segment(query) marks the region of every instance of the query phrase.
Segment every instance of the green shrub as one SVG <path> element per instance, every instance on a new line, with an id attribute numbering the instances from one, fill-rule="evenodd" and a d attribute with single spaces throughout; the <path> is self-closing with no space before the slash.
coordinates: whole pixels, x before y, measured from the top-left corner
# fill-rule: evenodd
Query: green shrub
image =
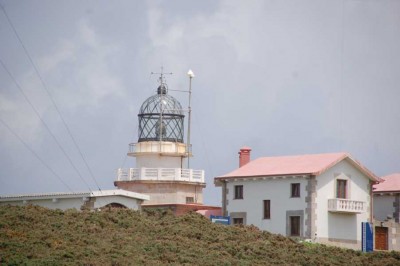
<path id="1" fill-rule="evenodd" d="M 376 252 L 369 254 L 307 242 L 299 243 L 295 240 L 260 230 L 253 226 L 225 226 L 211 223 L 208 219 L 196 213 L 189 213 L 180 217 L 174 217 L 170 211 L 161 209 L 157 210 L 147 210 L 142 213 L 135 211 L 119 209 L 113 209 L 96 212 L 69 210 L 63 212 L 59 210 L 49 210 L 35 206 L 18 207 L 14 206 L 1 206 L 0 211 L 0 265 L 58 265 L 62 264 L 77 265 L 149 265 L 179 264 L 200 265 L 263 265 L 267 264 L 288 265 L 363 265 L 400 265 L 400 252 Z"/>

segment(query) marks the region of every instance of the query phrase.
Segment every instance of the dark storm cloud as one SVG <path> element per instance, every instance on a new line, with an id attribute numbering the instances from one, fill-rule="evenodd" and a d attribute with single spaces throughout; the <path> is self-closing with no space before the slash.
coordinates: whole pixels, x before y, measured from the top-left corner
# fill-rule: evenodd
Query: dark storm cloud
<path id="1" fill-rule="evenodd" d="M 137 113 L 142 102 L 156 91 L 157 77 L 149 75 L 163 65 L 167 72 L 175 73 L 166 79 L 171 89 L 186 89 L 188 85 L 187 71 L 190 67 L 196 74 L 193 84 L 193 127 L 192 140 L 195 156 L 191 164 L 195 169 L 206 169 L 205 203 L 220 204 L 220 190 L 213 187 L 213 177 L 237 168 L 237 150 L 245 144 L 253 148 L 252 158 L 263 156 L 348 151 L 378 175 L 399 172 L 400 143 L 397 138 L 400 134 L 399 80 L 400 58 L 400 32 L 399 1 L 377 1 L 156 1 L 23 1 L 1 1 L 34 60 L 102 188 L 112 188 L 116 167 L 134 167 L 133 158 L 126 158 L 127 143 L 137 141 Z M 5 72 L 0 69 L 0 116 L 52 166 L 74 190 L 87 190 Z M 26 57 L 4 15 L 0 11 L 0 57 L 6 64 L 93 189 L 95 186 Z M 0 126 L 0 194 L 54 191 L 66 191 L 65 187 L 24 148 L 4 127 Z M 187 106 L 187 94 L 174 92 L 174 96 Z"/>

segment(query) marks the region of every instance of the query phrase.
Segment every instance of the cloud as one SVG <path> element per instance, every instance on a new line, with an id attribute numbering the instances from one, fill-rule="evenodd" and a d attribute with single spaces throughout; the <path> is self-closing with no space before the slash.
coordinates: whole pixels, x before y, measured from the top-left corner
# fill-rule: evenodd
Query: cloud
<path id="1" fill-rule="evenodd" d="M 109 44 L 105 43 L 97 36 L 95 31 L 86 20 L 81 20 L 77 25 L 77 30 L 76 34 L 72 39 L 66 40 L 61 40 L 59 45 L 50 53 L 39 60 L 40 69 L 45 70 L 45 76 L 55 78 L 49 78 L 50 80 L 56 80 L 56 84 L 49 87 L 55 87 L 54 93 L 60 101 L 64 101 L 63 107 L 73 109 L 85 107 L 87 110 L 99 108 L 100 102 L 110 96 L 115 97 L 123 97 L 125 94 L 125 88 L 118 75 L 109 65 L 113 60 L 114 57 L 120 57 L 121 49 L 116 42 Z"/>
<path id="2" fill-rule="evenodd" d="M 400 42 L 397 37 L 399 19 L 392 10 L 399 4 L 389 1 L 379 3 L 345 2 L 344 7 L 341 3 L 326 1 L 309 1 L 305 4 L 297 1 L 220 1 L 213 10 L 203 8 L 195 12 L 180 9 L 176 6 L 166 7 L 162 3 L 153 1 L 149 3 L 148 21 L 150 29 L 147 62 L 149 68 L 160 63 L 161 59 L 183 74 L 190 66 L 197 75 L 194 81 L 194 110 L 197 114 L 203 127 L 215 129 L 203 133 L 211 154 L 217 157 L 211 161 L 222 163 L 213 168 L 231 169 L 225 161 L 217 158 L 237 147 L 253 142 L 255 153 L 258 148 L 261 155 L 328 152 L 345 150 L 364 160 L 368 159 L 365 147 L 380 146 L 386 154 L 397 155 L 397 145 L 387 145 L 383 139 L 392 139 L 399 127 L 389 123 L 397 112 L 385 110 L 385 106 L 392 105 L 395 98 L 396 69 L 400 61 L 393 47 Z M 172 80 L 172 87 L 186 86 L 178 81 Z M 375 105 L 384 105 L 379 112 Z M 377 140 L 378 131 L 382 132 Z M 374 153 L 368 148 L 368 154 Z"/>
<path id="3" fill-rule="evenodd" d="M 75 35 L 71 38 L 60 39 L 47 54 L 40 56 L 31 55 L 38 68 L 47 87 L 62 114 L 81 112 L 94 112 L 101 107 L 101 102 L 110 97 L 120 98 L 125 96 L 125 88 L 117 73 L 113 72 L 109 65 L 115 55 L 120 53 L 119 47 L 115 42 L 111 45 L 105 43 L 97 36 L 95 31 L 86 20 L 81 20 L 76 26 L 77 30 Z M 0 92 L 0 110 L 4 121 L 9 124 L 12 129 L 26 141 L 30 143 L 40 142 L 43 138 L 43 134 L 46 130 L 39 118 L 8 76 L 9 81 Z M 53 131 L 62 123 L 56 111 L 42 85 L 32 66 L 27 71 L 15 74 L 18 83 L 43 120 L 47 123 Z M 1 130 L 2 137 L 10 136 L 6 130 Z"/>
<path id="4" fill-rule="evenodd" d="M 24 139 L 28 142 L 33 142 L 37 141 L 41 139 L 39 127 L 40 127 L 40 120 L 35 117 L 34 113 L 30 112 L 22 112 L 23 109 L 16 106 L 14 101 L 4 95 L 0 95 L 0 111 L 2 115 L 1 119 L 15 132 Z M 1 125 L 0 136 L 3 142 L 9 146 L 12 146 L 16 138 L 6 128 Z"/>
<path id="5" fill-rule="evenodd" d="M 167 1 L 129 2 L 110 5 L 106 2 L 93 6 L 89 3 L 67 4 L 68 13 L 58 3 L 37 5 L 28 2 L 14 5 L 14 16 L 22 21 L 17 26 L 23 33 L 49 89 L 70 126 L 105 184 L 112 186 L 110 176 L 123 158 L 127 142 L 136 141 L 137 113 L 142 102 L 154 93 L 157 86 L 156 76 L 149 77 L 149 72 L 157 72 L 162 64 L 165 71 L 175 74 L 166 78 L 170 89 L 187 89 L 188 83 L 187 71 L 190 67 L 196 75 L 193 81 L 192 108 L 192 142 L 196 156 L 191 163 L 195 169 L 205 169 L 208 186 L 205 192 L 206 202 L 219 202 L 220 189 L 215 189 L 212 183 L 213 175 L 224 174 L 237 166 L 237 149 L 244 145 L 252 146 L 254 158 L 260 156 L 337 151 L 347 151 L 373 170 L 387 174 L 398 168 L 395 160 L 399 155 L 399 112 L 398 95 L 400 57 L 396 50 L 400 43 L 398 3 L 389 0 L 376 2 L 350 1 L 341 2 L 329 1 Z M 46 136 L 40 123 L 8 78 L 0 70 L 0 115 L 31 142 L 42 143 L 42 153 L 50 157 L 66 177 L 71 178 L 63 157 L 57 158 L 58 151 Z M 3 57 L 40 113 L 64 140 L 59 118 L 26 59 L 13 38 L 5 37 Z M 187 107 L 187 94 L 173 91 L 169 92 Z M 1 144 L 9 139 L 2 137 L 9 132 L 0 127 Z M 3 159 L 4 172 L 16 174 Z M 38 19 L 35 10 L 51 10 Z M 2 158 L 8 158 L 13 150 L 3 150 Z M 35 22 L 35 32 L 31 29 L 25 21 Z M 29 169 L 19 174 L 23 178 L 32 169 L 24 164 Z M 36 175 L 41 176 L 43 171 L 38 170 Z M 19 158 L 19 153 L 15 152 L 13 156 Z"/>
<path id="6" fill-rule="evenodd" d="M 73 63 L 77 61 L 76 54 L 76 47 L 72 41 L 68 40 L 61 40 L 60 43 L 55 51 L 51 54 L 43 56 L 44 57 L 39 58 L 39 63 L 40 69 L 43 73 L 47 73 L 50 72 L 55 69 L 61 64 L 69 63 Z"/>

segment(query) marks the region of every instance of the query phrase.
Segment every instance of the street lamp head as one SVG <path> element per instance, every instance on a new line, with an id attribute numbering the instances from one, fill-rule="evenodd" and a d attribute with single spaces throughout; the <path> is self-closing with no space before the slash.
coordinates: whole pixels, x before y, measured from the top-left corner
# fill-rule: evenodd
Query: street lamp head
<path id="1" fill-rule="evenodd" d="M 187 74 L 190 78 L 194 78 L 195 76 L 192 70 L 190 68 Z"/>

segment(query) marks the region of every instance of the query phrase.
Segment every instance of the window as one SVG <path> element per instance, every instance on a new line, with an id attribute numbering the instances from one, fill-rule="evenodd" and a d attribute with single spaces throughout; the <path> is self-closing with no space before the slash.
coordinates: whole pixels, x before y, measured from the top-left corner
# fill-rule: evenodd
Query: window
<path id="1" fill-rule="evenodd" d="M 300 216 L 290 216 L 290 235 L 293 236 L 300 236 Z"/>
<path id="2" fill-rule="evenodd" d="M 270 200 L 264 200 L 263 203 L 263 210 L 264 216 L 263 214 L 264 219 L 270 219 Z"/>
<path id="3" fill-rule="evenodd" d="M 194 197 L 186 197 L 186 202 L 187 204 L 194 203 Z"/>
<path id="4" fill-rule="evenodd" d="M 291 197 L 300 197 L 300 183 L 292 183 L 291 186 Z"/>
<path id="5" fill-rule="evenodd" d="M 234 199 L 243 199 L 243 185 L 237 185 L 234 187 L 235 189 Z"/>
<path id="6" fill-rule="evenodd" d="M 337 183 L 336 198 L 341 198 L 345 199 L 347 196 L 347 180 L 337 179 Z"/>
<path id="7" fill-rule="evenodd" d="M 233 223 L 234 225 L 243 224 L 243 218 L 233 218 Z"/>

